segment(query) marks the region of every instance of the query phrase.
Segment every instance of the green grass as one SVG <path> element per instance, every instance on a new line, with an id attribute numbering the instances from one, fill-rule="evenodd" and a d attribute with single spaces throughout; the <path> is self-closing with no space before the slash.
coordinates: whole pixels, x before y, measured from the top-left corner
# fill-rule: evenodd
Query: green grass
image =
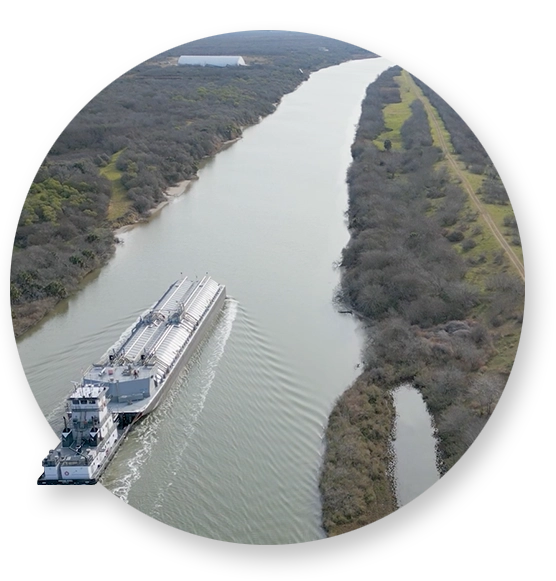
<path id="1" fill-rule="evenodd" d="M 510 373 L 515 359 L 520 338 L 520 332 L 516 329 L 514 325 L 507 324 L 499 329 L 497 335 L 495 342 L 496 353 L 491 358 L 487 365 L 489 371 L 501 373 L 506 375 Z"/>
<path id="2" fill-rule="evenodd" d="M 403 75 L 394 78 L 400 88 L 401 102 L 388 104 L 383 110 L 384 119 L 387 130 L 377 137 L 373 142 L 379 149 L 384 149 L 384 140 L 389 139 L 392 144 L 392 149 L 398 150 L 402 149 L 402 144 L 400 132 L 403 123 L 410 117 L 411 113 L 410 104 L 416 99 L 411 92 L 407 77 Z"/>
<path id="3" fill-rule="evenodd" d="M 413 81 L 407 71 L 403 70 L 400 78 L 402 78 L 408 92 L 412 93 L 412 98 L 418 98 L 425 101 L 426 99 L 422 91 Z M 454 152 L 449 132 L 445 129 L 444 125 L 436 109 L 432 107 L 434 118 L 438 123 L 438 125 L 441 129 L 442 135 L 452 154 Z M 429 119 L 429 126 L 434 146 L 441 148 L 441 144 L 438 137 L 433 121 L 430 117 L 430 113 L 427 109 L 427 115 Z"/>
<path id="4" fill-rule="evenodd" d="M 123 217 L 128 211 L 132 202 L 128 199 L 126 191 L 120 181 L 122 173 L 116 168 L 116 161 L 123 151 L 121 150 L 113 155 L 109 163 L 105 167 L 100 169 L 100 175 L 104 176 L 111 182 L 112 188 L 112 194 L 107 214 L 107 218 L 110 222 L 114 222 Z"/>
<path id="5" fill-rule="evenodd" d="M 512 243 L 512 235 L 507 233 L 507 228 L 504 224 L 504 218 L 514 216 L 513 210 L 510 204 L 506 205 L 483 204 L 486 209 L 495 222 L 499 229 L 513 249 L 515 253 L 523 264 L 523 252 L 521 247 L 517 246 Z"/>
<path id="6" fill-rule="evenodd" d="M 460 169 L 465 176 L 471 186 L 476 193 L 482 185 L 485 176 L 481 175 L 475 174 L 469 171 L 462 166 L 464 165 L 458 162 Z"/>
<path id="7" fill-rule="evenodd" d="M 483 207 L 494 221 L 499 230 L 510 245 L 521 262 L 523 263 L 523 255 L 522 248 L 513 244 L 512 240 L 513 236 L 506 226 L 504 226 L 504 218 L 514 216 L 513 210 L 510 204 L 505 205 L 489 204 L 481 201 Z M 460 164 L 460 169 L 465 176 L 469 183 L 476 193 L 478 192 L 484 180 L 484 176 L 472 173 L 463 168 L 462 164 Z"/>

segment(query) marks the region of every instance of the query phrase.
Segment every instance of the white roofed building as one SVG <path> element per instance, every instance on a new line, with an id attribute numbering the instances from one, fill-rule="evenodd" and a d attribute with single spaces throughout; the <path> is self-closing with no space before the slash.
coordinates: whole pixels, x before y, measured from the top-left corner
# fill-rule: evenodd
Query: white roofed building
<path id="1" fill-rule="evenodd" d="M 216 55 L 212 56 L 190 55 L 181 55 L 178 60 L 178 65 L 182 66 L 186 65 L 207 66 L 225 67 L 226 66 L 247 66 L 242 56 L 232 56 Z"/>

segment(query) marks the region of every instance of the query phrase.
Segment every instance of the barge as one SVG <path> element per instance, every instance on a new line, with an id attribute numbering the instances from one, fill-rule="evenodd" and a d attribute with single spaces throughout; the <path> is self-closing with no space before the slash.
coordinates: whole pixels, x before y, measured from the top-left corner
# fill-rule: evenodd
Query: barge
<path id="1" fill-rule="evenodd" d="M 192 281 L 185 277 L 173 283 L 158 301 L 138 319 L 130 331 L 124 333 L 116 343 L 96 362 L 87 369 L 67 399 L 67 410 L 64 416 L 64 426 L 58 446 L 50 451 L 42 463 L 44 471 L 37 481 L 38 485 L 65 484 L 96 484 L 133 425 L 159 405 L 183 368 L 213 325 L 225 302 L 226 288 L 205 275 L 201 280 Z"/>

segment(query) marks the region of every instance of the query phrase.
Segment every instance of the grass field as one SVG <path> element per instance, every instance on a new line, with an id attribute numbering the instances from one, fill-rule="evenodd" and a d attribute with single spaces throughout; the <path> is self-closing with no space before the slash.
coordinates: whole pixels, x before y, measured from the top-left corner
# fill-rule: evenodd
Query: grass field
<path id="1" fill-rule="evenodd" d="M 401 102 L 388 104 L 383 110 L 384 119 L 387 130 L 380 135 L 373 142 L 378 149 L 383 149 L 385 140 L 388 139 L 392 142 L 392 149 L 397 150 L 402 149 L 402 144 L 400 130 L 403 124 L 411 114 L 410 104 L 415 100 L 406 77 L 402 73 L 402 76 L 395 77 L 394 80 L 398 83 L 400 90 Z"/>
<path id="2" fill-rule="evenodd" d="M 111 182 L 112 188 L 112 195 L 107 214 L 107 218 L 110 222 L 114 222 L 123 217 L 129 210 L 131 203 L 127 196 L 126 191 L 120 181 L 122 173 L 116 168 L 116 162 L 123 150 L 113 154 L 110 161 L 105 167 L 100 169 L 100 175 L 104 176 Z"/>

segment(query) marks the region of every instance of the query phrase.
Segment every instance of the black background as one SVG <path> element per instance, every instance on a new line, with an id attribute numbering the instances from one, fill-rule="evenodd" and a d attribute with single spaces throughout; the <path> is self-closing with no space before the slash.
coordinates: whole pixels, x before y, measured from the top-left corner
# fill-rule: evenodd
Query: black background
<path id="1" fill-rule="evenodd" d="M 295 545 L 287 552 L 306 563 L 311 577 L 357 576 L 372 579 L 554 579 L 553 430 L 553 391 L 543 369 L 538 336 L 534 345 L 531 331 L 535 309 L 529 296 L 523 334 L 516 364 L 504 396 L 484 432 L 461 461 L 436 486 L 402 510 L 365 529 L 330 540 Z M 261 569 L 244 546 L 202 539 L 162 525 L 121 502 L 102 487 L 36 487 L 43 457 L 57 442 L 31 394 L 15 353 L 15 376 L 5 375 L 3 396 L 5 413 L 2 471 L 3 528 L 9 535 L 3 546 L 5 558 L 18 564 L 8 578 L 45 579 L 81 578 L 140 579 L 276 574 L 285 565 L 287 577 L 303 574 L 293 560 L 265 561 Z M 340 38 L 370 49 L 414 73 L 443 96 L 464 118 L 489 152 L 505 183 L 518 219 L 528 268 L 528 292 L 538 275 L 532 241 L 546 237 L 537 220 L 553 190 L 553 157 L 554 27 L 550 25 L 323 25 L 312 29 L 296 27 L 294 18 L 289 28 Z M 198 37 L 230 31 L 235 28 L 214 25 L 146 26 L 45 25 L 11 27 L 17 40 L 3 62 L 4 138 L 9 150 L 3 193 L 11 240 L 19 209 L 38 165 L 62 128 L 96 92 L 130 67 L 167 48 Z M 14 198 L 17 208 L 6 204 Z"/>

